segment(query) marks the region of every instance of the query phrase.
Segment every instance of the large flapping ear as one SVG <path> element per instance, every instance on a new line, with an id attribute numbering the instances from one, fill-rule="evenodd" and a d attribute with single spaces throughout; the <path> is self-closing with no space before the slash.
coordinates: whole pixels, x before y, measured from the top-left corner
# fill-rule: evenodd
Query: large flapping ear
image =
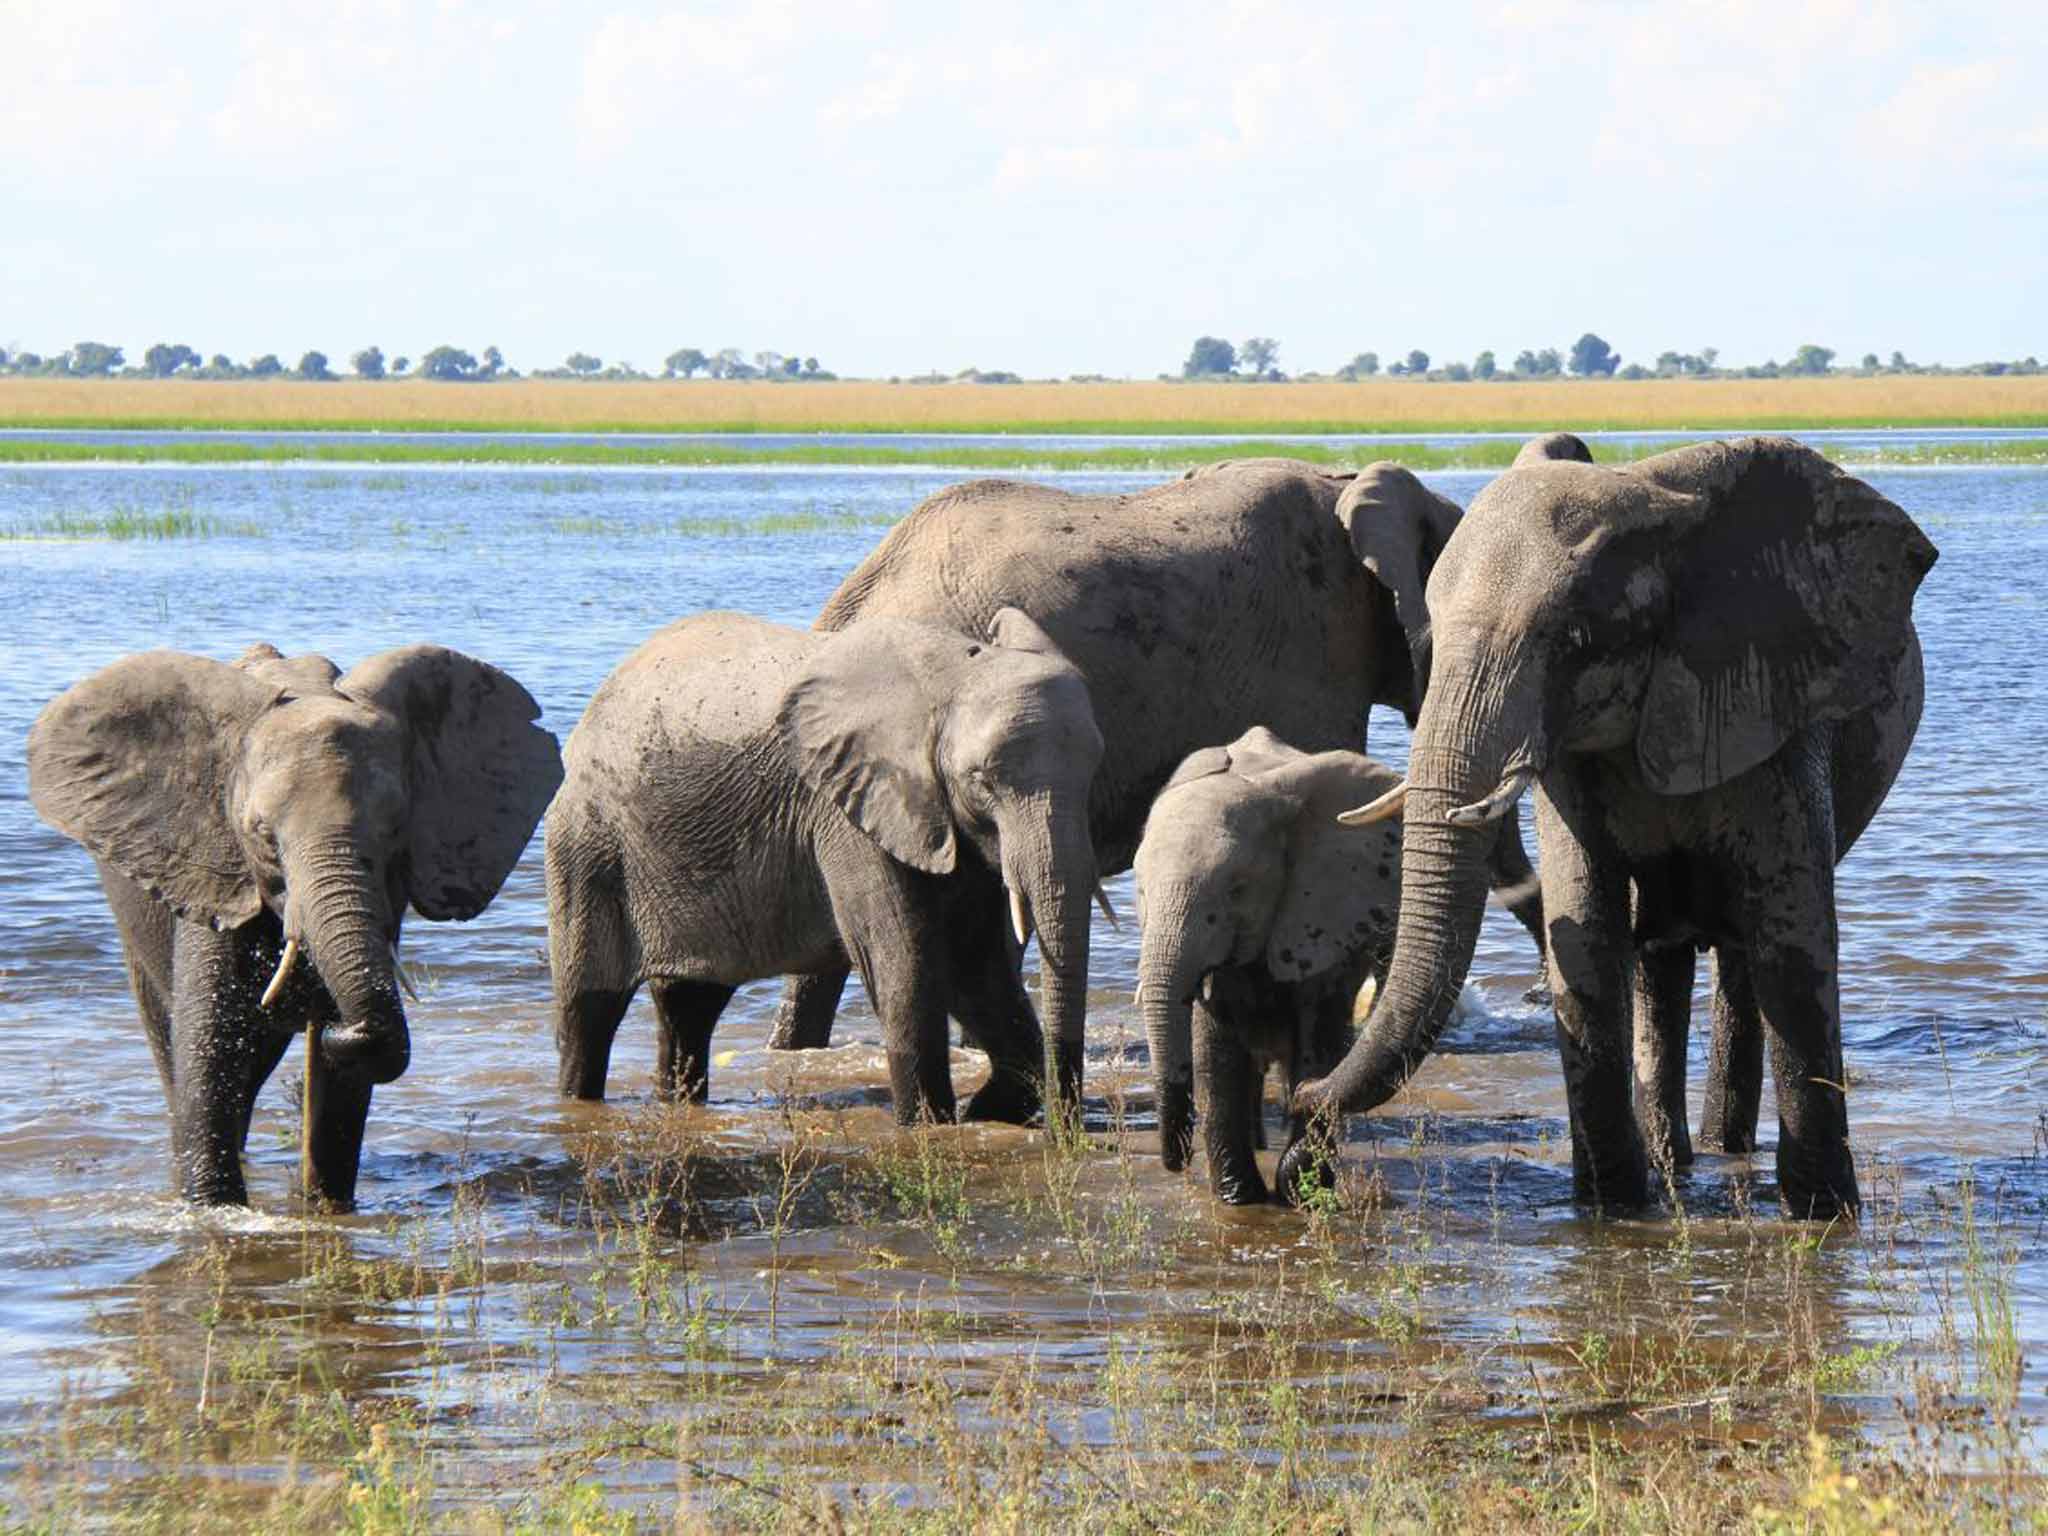
<path id="1" fill-rule="evenodd" d="M 218 661 L 172 652 L 152 652 L 119 660 L 75 685 L 46 706 L 30 733 L 27 748 L 31 799 L 41 817 L 190 920 L 230 929 L 255 917 L 263 902 L 228 811 L 232 777 L 250 727 L 282 696 L 278 686 Z"/>
<path id="2" fill-rule="evenodd" d="M 1301 804 L 1287 838 L 1285 879 L 1266 951 L 1267 968 L 1276 979 L 1292 981 L 1327 971 L 1391 932 L 1398 908 L 1400 821 L 1348 828 L 1335 820 L 1340 812 L 1380 797 L 1400 781 L 1397 773 L 1356 753 L 1333 751 L 1309 756 L 1257 776 L 1255 783 Z"/>
<path id="3" fill-rule="evenodd" d="M 967 662 L 974 642 L 898 621 L 874 619 L 821 637 L 812 659 L 785 693 L 779 712 L 779 725 L 800 777 L 812 789 L 827 796 L 851 822 L 894 859 L 930 874 L 949 874 L 957 864 L 957 841 L 936 764 L 937 737 L 949 686 L 933 678 L 941 665 L 956 666 Z M 944 657 L 926 654 L 949 647 L 958 653 Z"/>
<path id="4" fill-rule="evenodd" d="M 445 647 L 416 643 L 365 660 L 339 680 L 339 692 L 395 716 L 407 730 L 412 813 L 408 896 L 422 916 L 436 921 L 473 918 L 489 904 L 517 862 L 563 775 L 556 737 L 536 724 L 541 708 L 519 682 L 494 666 Z"/>
<path id="5" fill-rule="evenodd" d="M 1382 702 L 1398 702 L 1413 723 L 1427 685 L 1429 662 L 1429 624 L 1425 596 L 1428 577 L 1441 550 L 1463 515 L 1458 505 L 1430 491 L 1407 469 L 1383 460 L 1363 468 L 1337 502 L 1336 514 L 1361 562 L 1390 596 L 1408 650 L 1409 676 L 1406 686 L 1379 694 Z M 1388 696 L 1392 691 L 1406 696 L 1398 700 Z"/>
<path id="6" fill-rule="evenodd" d="M 1673 610 L 1655 651 L 1638 731 L 1637 758 L 1649 787 L 1663 794 L 1691 793 L 1720 783 L 1764 761 L 1798 730 L 1886 705 L 1900 657 L 1912 642 L 1911 610 L 1915 591 L 1938 555 L 1932 544 L 1901 508 L 1806 447 L 1788 439 L 1761 438 L 1694 446 L 1644 461 L 1634 470 L 1668 492 L 1686 523 L 1672 568 Z"/>

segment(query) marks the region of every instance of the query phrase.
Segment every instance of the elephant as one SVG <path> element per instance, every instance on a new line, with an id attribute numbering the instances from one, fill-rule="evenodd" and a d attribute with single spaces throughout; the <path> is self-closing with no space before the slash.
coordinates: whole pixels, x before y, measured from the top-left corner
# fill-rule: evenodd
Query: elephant
<path id="1" fill-rule="evenodd" d="M 1365 980 L 1380 970 L 1391 947 L 1399 894 L 1400 824 L 1396 819 L 1357 829 L 1337 823 L 1338 812 L 1390 790 L 1400 776 L 1360 754 L 1337 750 L 1308 755 L 1257 726 L 1226 746 L 1197 751 L 1185 761 L 1153 804 L 1136 854 L 1141 932 L 1138 994 L 1150 1045 L 1159 1114 L 1161 1162 L 1174 1172 L 1186 1165 L 1197 1099 L 1211 1189 L 1229 1204 L 1254 1204 L 1268 1197 L 1253 1155 L 1262 1142 L 1263 1084 L 1271 1063 L 1282 1064 L 1289 1095 L 1302 1080 L 1331 1070 L 1351 1045 L 1353 1006 Z"/>
<path id="2" fill-rule="evenodd" d="M 1648 1201 L 1650 1152 L 1674 1164 L 1684 1156 L 1683 1055 L 1696 949 L 1717 952 L 1717 1082 L 1709 1084 L 1708 1139 L 1740 1140 L 1727 1111 L 1756 1092 L 1734 1079 L 1768 1032 L 1780 1114 L 1777 1168 L 1782 1204 L 1793 1216 L 1826 1219 L 1858 1208 L 1841 1055 L 1834 864 L 1882 801 L 1916 731 L 1925 688 L 1912 600 L 1938 551 L 1902 509 L 1795 440 L 1762 437 L 1687 446 L 1620 469 L 1541 461 L 1510 470 L 1482 492 L 1442 554 L 1427 590 L 1434 665 L 1405 784 L 1353 817 L 1403 816 L 1402 904 L 1387 982 L 1351 1051 L 1332 1074 L 1297 1091 L 1295 1112 L 1312 1116 L 1370 1109 L 1392 1095 L 1434 1044 L 1473 952 L 1484 888 L 1485 829 L 1534 784 L 1551 977 L 1570 1116 L 1575 1197 L 1607 1208 L 1639 1207 Z M 1326 1148 L 1304 1136 L 1282 1158 L 1290 1166 Z"/>
<path id="3" fill-rule="evenodd" d="M 1412 721 L 1421 702 L 1428 649 L 1424 582 L 1462 513 L 1397 464 L 1378 462 L 1352 475 L 1282 458 L 1206 465 L 1183 479 L 1130 494 L 1075 494 L 1051 486 L 1000 480 L 969 481 L 931 496 L 899 523 L 828 601 L 813 627 L 831 632 L 867 616 L 888 615 L 974 630 L 1005 604 L 1031 614 L 1086 677 L 1106 747 L 1089 805 L 1090 829 L 1102 875 L 1129 868 L 1152 800 L 1187 755 L 1262 724 L 1307 752 L 1362 747 L 1371 705 L 1393 705 Z M 824 1045 L 846 973 L 801 976 L 786 988 L 773 1042 L 784 1049 Z M 1496 889 L 1541 946 L 1540 894 L 1516 824 L 1508 821 L 1490 847 Z M 1062 997 L 1086 983 L 1068 959 L 1081 951 L 1078 933 L 1041 960 L 1047 997 Z M 1060 1080 L 1079 1091 L 1080 1058 L 1062 1054 Z"/>
<path id="4" fill-rule="evenodd" d="M 517 862 L 562 774 L 557 746 L 530 694 L 502 670 L 453 650 L 418 643 L 372 656 L 345 674 L 322 655 L 291 657 L 259 643 L 232 664 L 167 650 L 125 657 L 78 683 L 44 708 L 28 738 L 30 796 L 41 817 L 92 852 L 122 939 L 128 975 L 171 1113 L 173 1182 L 183 1199 L 200 1204 L 247 1204 L 241 1157 L 255 1098 L 298 1030 L 310 1032 L 301 1177 L 307 1198 L 342 1209 L 353 1205 L 372 1087 L 398 1079 L 411 1059 L 397 948 L 406 905 L 431 921 L 469 920 L 488 906 Z"/>
<path id="5" fill-rule="evenodd" d="M 897 1121 L 954 1118 L 946 1020 L 950 1010 L 991 1058 L 992 1075 L 965 1108 L 968 1118 L 1025 1121 L 1040 1108 L 1044 1039 L 1017 974 L 1015 950 L 1038 919 L 1061 966 L 1086 974 L 1086 906 L 1097 878 L 1085 807 L 1102 748 L 1085 683 L 1044 632 L 1020 611 L 994 613 L 986 641 L 926 624 L 880 618 L 825 635 L 728 613 L 698 614 L 662 629 L 611 673 L 568 740 L 566 782 L 551 811 L 545 856 L 561 1092 L 568 1097 L 602 1099 L 613 1037 L 638 985 L 649 982 L 658 1019 L 657 1092 L 701 1101 L 708 1092 L 708 1038 L 736 986 L 754 978 L 857 965 L 881 1016 Z M 1084 999 L 1078 991 L 1053 996 L 1052 1027 L 1079 1043 Z"/>

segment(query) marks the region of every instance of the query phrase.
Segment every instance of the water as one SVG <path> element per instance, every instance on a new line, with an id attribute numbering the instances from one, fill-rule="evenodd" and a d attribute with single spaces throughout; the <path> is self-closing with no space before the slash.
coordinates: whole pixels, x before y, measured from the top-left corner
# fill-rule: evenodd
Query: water
<path id="1" fill-rule="evenodd" d="M 539 846 L 477 923 L 408 925 L 407 956 L 422 982 L 410 1074 L 376 1094 L 355 1217 L 308 1221 L 293 1212 L 296 1050 L 264 1093 L 248 1148 L 255 1213 L 193 1214 L 166 1197 L 167 1120 L 90 860 L 28 808 L 21 743 L 42 704 L 84 674 L 127 653 L 161 646 L 230 658 L 257 639 L 351 663 L 389 645 L 430 638 L 496 661 L 527 685 L 563 737 L 615 661 L 674 616 L 720 606 L 803 625 L 893 518 L 957 474 L 903 471 L 40 468 L 0 472 L 0 529 L 16 532 L 179 506 L 207 518 L 212 536 L 164 540 L 0 538 L 0 1432 L 134 1398 L 160 1341 L 193 1346 L 209 1295 L 304 1319 L 339 1246 L 363 1265 L 412 1257 L 448 1271 L 464 1231 L 522 1280 L 445 1283 L 441 1302 L 357 1300 L 303 1325 L 346 1392 L 459 1408 L 444 1443 L 496 1455 L 534 1453 L 548 1438 L 500 1388 L 507 1359 L 576 1383 L 626 1376 L 662 1393 L 672 1355 L 639 1333 L 539 1321 L 532 1286 L 593 1291 L 589 1141 L 647 1121 L 653 1023 L 643 997 L 620 1034 L 608 1107 L 566 1106 L 554 1097 Z M 2048 847 L 2040 833 L 2041 723 L 2048 718 L 2048 472 L 1989 468 L 1871 473 L 1943 551 L 1917 602 L 1931 692 L 1917 745 L 1887 805 L 1842 872 L 1843 992 L 1856 1150 L 1876 1216 L 1810 1257 L 1777 1306 L 1800 1306 L 1829 1354 L 1866 1346 L 1935 1361 L 1962 1264 L 1956 1217 L 1966 1187 L 2007 1276 L 2026 1365 L 2020 1407 L 2039 1421 L 2048 1351 L 2048 910 Z M 1230 1294 L 1256 1292 L 1304 1241 L 1298 1215 L 1223 1212 L 1156 1165 L 1131 992 L 1137 935 L 1097 922 L 1092 972 L 1090 1121 L 1098 1150 L 1079 1186 L 1145 1211 L 1186 1262 L 1140 1286 L 1076 1281 L 1029 1218 L 976 1204 L 949 1248 L 902 1206 L 826 1198 L 904 1151 L 889 1127 L 877 1030 L 853 988 L 832 1051 L 791 1059 L 764 1050 L 774 985 L 745 988 L 720 1023 L 711 1108 L 697 1114 L 702 1198 L 667 1254 L 716 1305 L 719 1369 L 754 1387 L 780 1381 L 770 1362 L 835 1359 L 906 1294 L 943 1286 L 965 1316 L 959 1368 L 981 1381 L 1025 1347 L 1077 1374 L 1076 1434 L 1116 1340 L 1195 1349 Z M 1689 1214 L 1683 1271 L 1665 1263 L 1671 1220 L 1602 1227 L 1571 1209 L 1562 1094 L 1547 1016 L 1520 1000 L 1536 973 L 1526 937 L 1497 911 L 1485 926 L 1468 1007 L 1408 1094 L 1352 1129 L 1351 1166 L 1373 1172 L 1390 1213 L 1340 1269 L 1352 1297 L 1425 1232 L 1419 1337 L 1468 1358 L 1525 1415 L 1534 1372 L 1580 1373 L 1589 1329 L 1647 1337 L 1694 1336 L 1763 1348 L 1785 1322 L 1749 1290 L 1770 1160 L 1706 1158 L 1680 1189 Z M 1039 1133 L 1002 1128 L 936 1132 L 978 1196 L 1040 1165 Z M 796 1126 L 823 1151 L 783 1222 L 762 1203 Z M 1842 1394 L 1841 1412 L 1893 1433 L 1886 1391 Z M 1372 723 L 1375 756 L 1403 759 L 1402 723 L 1384 711 Z M 1450 472 L 1425 478 L 1464 502 L 1488 476 Z M 1078 490 L 1134 487 L 1151 476 L 1056 476 Z M 1131 1158 L 1113 1156 L 1116 1103 L 1131 1111 Z M 1135 911 L 1126 875 L 1109 886 L 1122 912 Z M 470 1310 L 448 1323 L 448 1285 Z"/>

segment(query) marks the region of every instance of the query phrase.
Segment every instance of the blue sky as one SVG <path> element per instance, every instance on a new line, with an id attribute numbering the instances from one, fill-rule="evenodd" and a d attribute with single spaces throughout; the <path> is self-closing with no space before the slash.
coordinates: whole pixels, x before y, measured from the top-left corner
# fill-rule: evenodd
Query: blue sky
<path id="1" fill-rule="evenodd" d="M 1196 333 L 1276 337 L 1285 369 L 1330 369 L 1362 349 L 1454 359 L 1556 345 L 1593 328 L 1628 359 L 1716 345 L 1727 363 L 1786 357 L 1799 342 L 1949 362 L 2048 353 L 2048 32 L 2037 0 L 2004 4 L 1664 3 L 1200 4 L 811 0 L 629 5 L 1 0 L 0 346 L 169 340 L 230 354 L 501 345 L 514 367 L 551 365 L 575 348 L 653 368 L 675 346 L 775 348 L 861 375 L 967 368 L 1144 376 L 1176 368 Z"/>

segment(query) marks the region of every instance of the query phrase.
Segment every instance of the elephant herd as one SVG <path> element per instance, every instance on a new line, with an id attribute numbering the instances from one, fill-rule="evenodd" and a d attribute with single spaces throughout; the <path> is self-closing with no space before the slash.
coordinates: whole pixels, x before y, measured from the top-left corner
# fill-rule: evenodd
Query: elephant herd
<path id="1" fill-rule="evenodd" d="M 1283 1065 L 1287 1135 L 1274 1182 L 1285 1199 L 1330 1176 L 1339 1118 L 1385 1102 L 1431 1051 L 1467 975 L 1489 889 L 1525 924 L 1545 958 L 1566 1082 L 1577 1198 L 1625 1212 L 1692 1157 L 1683 1077 L 1697 954 L 1713 951 L 1715 984 L 1703 1144 L 1753 1150 L 1767 1039 L 1780 1117 L 1778 1184 L 1788 1213 L 1822 1219 L 1856 1209 L 1841 1052 L 1833 872 L 1893 783 L 1917 727 L 1924 688 L 1911 604 L 1937 552 L 1899 507 L 1790 439 L 1703 443 L 1612 469 L 1558 433 L 1535 441 L 1464 512 L 1391 463 L 1340 474 L 1288 459 L 1235 460 L 1135 494 L 1090 495 L 991 479 L 944 490 L 913 510 L 845 580 L 808 631 L 723 612 L 680 619 L 618 664 L 559 753 L 525 689 L 489 664 L 428 644 L 386 652 L 349 670 L 258 645 L 233 664 L 160 651 L 115 662 L 50 703 L 27 743 L 34 806 L 95 856 L 171 1113 L 174 1183 L 191 1201 L 244 1202 L 241 1154 L 256 1093 L 300 1030 L 309 1046 L 301 1180 L 317 1201 L 351 1203 L 372 1089 L 408 1066 L 401 920 L 473 918 L 506 880 L 542 814 L 561 1092 L 602 1098 L 617 1026 L 643 982 L 657 1013 L 656 1086 L 665 1097 L 705 1096 L 715 1022 L 740 983 L 786 977 L 774 1045 L 824 1045 L 848 974 L 858 968 L 880 1023 L 898 1121 L 954 1118 L 947 1020 L 989 1056 L 990 1074 L 957 1112 L 1006 1122 L 1073 1112 L 1082 1089 L 1091 907 L 1102 877 L 1136 865 L 1141 948 L 1137 1004 L 1151 1048 L 1163 1162 L 1182 1169 L 1200 1132 L 1211 1189 L 1232 1203 L 1269 1198 L 1258 1164 L 1268 1068 Z M 1360 755 L 1371 705 L 1398 707 L 1415 728 L 1407 779 Z M 1532 787 L 1542 863 L 1532 870 L 1514 808 Z M 1023 987 L 1022 952 L 1037 935 L 1042 1006 Z M 1367 978 L 1380 982 L 1362 1028 L 1352 1012 Z"/>

